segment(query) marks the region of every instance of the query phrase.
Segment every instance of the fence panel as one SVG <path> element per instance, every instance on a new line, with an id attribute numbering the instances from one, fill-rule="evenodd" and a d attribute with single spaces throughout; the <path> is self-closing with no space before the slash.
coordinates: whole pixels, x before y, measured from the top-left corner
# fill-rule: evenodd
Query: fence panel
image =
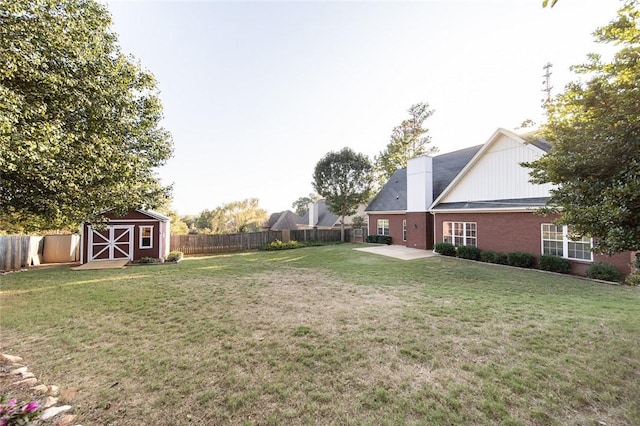
<path id="1" fill-rule="evenodd" d="M 30 243 L 32 239 L 30 236 L 0 236 L 0 271 L 8 272 L 9 271 L 18 271 L 31 265 L 30 247 Z"/>
<path id="2" fill-rule="evenodd" d="M 185 254 L 203 254 L 226 253 L 258 249 L 276 240 L 283 240 L 283 231 L 262 231 L 264 232 L 205 235 L 201 234 L 195 235 L 170 235 L 170 250 L 181 251 Z M 341 242 L 341 231 L 337 229 L 300 229 L 288 231 L 290 240 L 302 242 L 316 241 L 325 242 Z M 353 230 L 345 229 L 345 242 L 354 241 Z"/>
<path id="3" fill-rule="evenodd" d="M 282 239 L 282 231 L 265 231 L 261 232 L 232 234 L 198 235 L 171 235 L 170 240 L 170 250 L 175 251 L 181 251 L 185 254 L 203 254 L 226 253 L 258 249 L 277 239 Z"/>

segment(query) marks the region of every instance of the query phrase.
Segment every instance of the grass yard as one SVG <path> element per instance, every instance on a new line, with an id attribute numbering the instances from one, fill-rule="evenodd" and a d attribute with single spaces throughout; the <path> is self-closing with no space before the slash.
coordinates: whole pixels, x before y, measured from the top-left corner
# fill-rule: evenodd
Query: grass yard
<path id="1" fill-rule="evenodd" d="M 141 425 L 290 424 L 386 425 L 413 424 L 588 425 L 640 425 L 640 288 L 604 285 L 568 277 L 441 257 L 404 261 L 353 250 L 349 244 L 273 252 L 258 252 L 186 259 L 178 265 L 142 266 L 119 270 L 73 271 L 58 268 L 1 276 L 0 295 L 1 351 L 21 356 L 42 382 L 79 390 L 71 402 L 79 424 Z"/>

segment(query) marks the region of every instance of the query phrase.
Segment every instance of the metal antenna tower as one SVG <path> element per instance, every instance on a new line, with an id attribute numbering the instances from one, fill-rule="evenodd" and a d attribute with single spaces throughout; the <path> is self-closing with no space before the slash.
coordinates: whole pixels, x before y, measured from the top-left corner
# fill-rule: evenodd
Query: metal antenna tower
<path id="1" fill-rule="evenodd" d="M 542 82 L 543 86 L 542 92 L 546 92 L 546 97 L 545 102 L 549 102 L 551 99 L 551 91 L 553 87 L 551 84 L 551 75 L 552 75 L 551 71 L 550 71 L 553 65 L 552 64 L 548 62 L 542 67 L 545 71 L 544 75 L 543 73 L 544 81 Z"/>

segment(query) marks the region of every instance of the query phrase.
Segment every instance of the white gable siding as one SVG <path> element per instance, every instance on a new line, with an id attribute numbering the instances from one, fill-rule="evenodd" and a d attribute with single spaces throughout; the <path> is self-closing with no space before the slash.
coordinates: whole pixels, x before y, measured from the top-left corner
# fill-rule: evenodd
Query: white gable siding
<path id="1" fill-rule="evenodd" d="M 553 185 L 535 185 L 529 182 L 529 169 L 522 167 L 520 163 L 536 160 L 543 155 L 542 151 L 535 147 L 513 139 L 503 134 L 499 134 L 477 161 L 461 178 L 440 202 L 440 203 L 492 200 L 529 198 L 547 197 Z"/>

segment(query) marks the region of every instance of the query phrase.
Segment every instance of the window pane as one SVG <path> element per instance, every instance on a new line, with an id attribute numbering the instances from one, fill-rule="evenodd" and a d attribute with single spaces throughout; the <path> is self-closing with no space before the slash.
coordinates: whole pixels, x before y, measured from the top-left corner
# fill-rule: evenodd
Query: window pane
<path id="1" fill-rule="evenodd" d="M 377 222 L 377 234 L 380 235 L 389 235 L 389 220 L 387 219 L 378 219 Z"/>
<path id="2" fill-rule="evenodd" d="M 569 258 L 585 260 L 591 260 L 591 249 L 590 251 L 591 246 L 590 242 L 576 242 L 570 241 L 568 244 L 568 256 Z"/>
<path id="3" fill-rule="evenodd" d="M 543 241 L 543 254 L 554 255 L 563 257 L 563 245 L 562 241 Z"/>

